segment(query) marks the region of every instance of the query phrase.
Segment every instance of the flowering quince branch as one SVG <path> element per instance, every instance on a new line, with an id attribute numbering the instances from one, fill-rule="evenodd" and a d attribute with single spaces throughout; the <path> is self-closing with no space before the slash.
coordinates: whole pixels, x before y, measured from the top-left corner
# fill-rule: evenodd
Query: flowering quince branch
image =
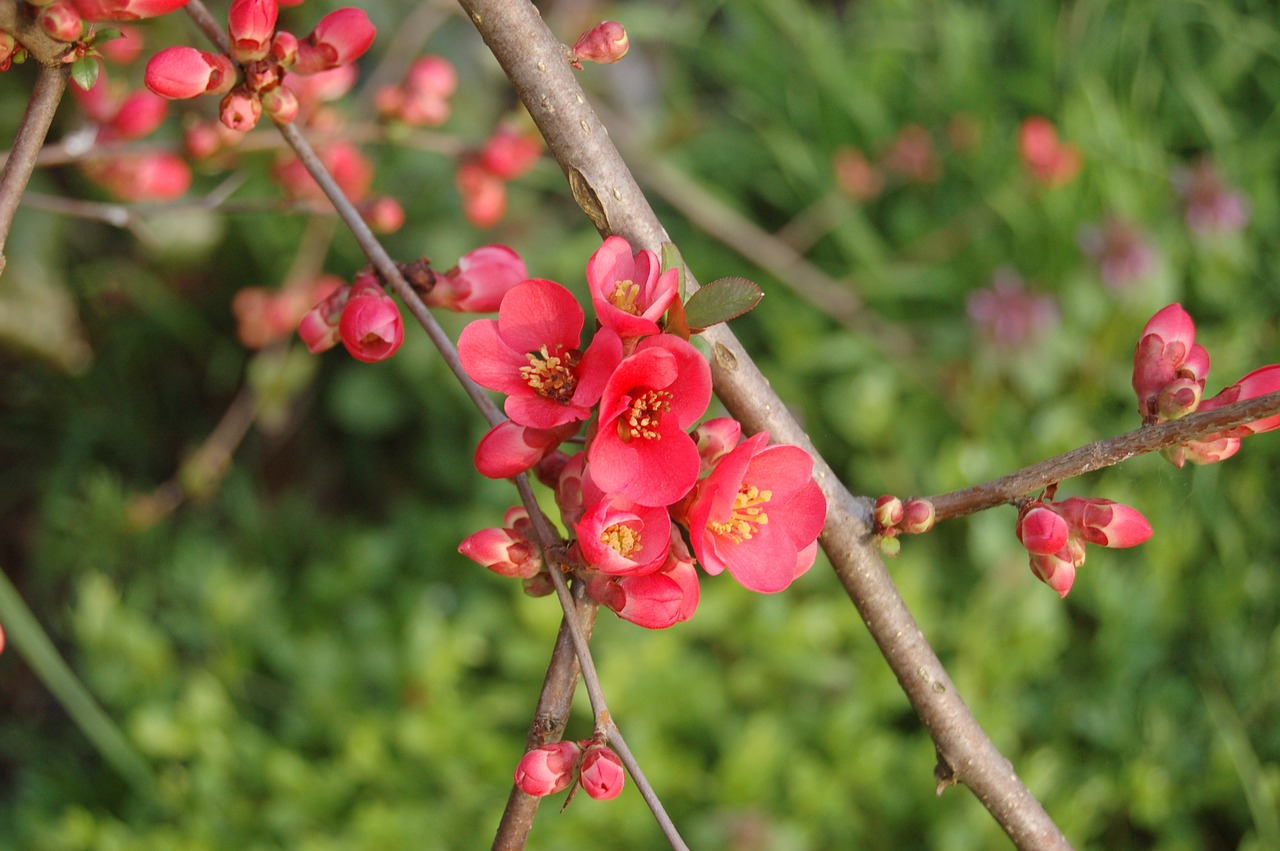
<path id="1" fill-rule="evenodd" d="M 938 747 L 938 788 L 961 781 L 970 787 L 1019 847 L 1066 848 L 1065 837 L 1014 773 L 969 712 L 900 597 L 869 539 L 873 528 L 869 500 L 854 497 L 836 478 L 730 331 L 719 325 L 704 333 L 713 350 L 712 369 L 717 393 L 748 434 L 768 430 L 775 438 L 802 448 L 814 458 L 814 473 L 831 511 L 820 540 L 838 575 Z M 459 0 L 513 84 L 566 175 L 575 200 L 602 233 L 623 235 L 633 246 L 657 251 L 667 237 L 574 78 L 562 47 L 531 4 L 520 0 Z"/>

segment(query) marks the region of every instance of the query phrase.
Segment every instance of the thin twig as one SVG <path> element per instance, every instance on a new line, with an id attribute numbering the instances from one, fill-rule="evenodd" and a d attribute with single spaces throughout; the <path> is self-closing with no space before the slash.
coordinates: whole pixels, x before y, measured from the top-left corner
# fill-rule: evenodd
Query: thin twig
<path id="1" fill-rule="evenodd" d="M 70 65 L 41 65 L 38 70 L 31 96 L 16 135 L 11 153 L 0 176 L 0 274 L 3 273 L 5 262 L 4 248 L 19 204 L 70 76 Z"/>
<path id="2" fill-rule="evenodd" d="M 954 518 L 1008 503 L 1062 481 L 1126 461 L 1131 458 L 1197 439 L 1280 413 L 1280 392 L 1230 404 L 1214 410 L 1196 413 L 1165 423 L 1143 427 L 1112 438 L 1100 440 L 991 481 L 929 498 L 935 509 L 935 520 Z"/>
<path id="3" fill-rule="evenodd" d="M 830 505 L 827 527 L 819 538 L 837 574 L 938 747 L 940 780 L 966 783 L 1020 848 L 1066 848 L 1067 840 L 976 722 L 903 602 L 877 553 L 869 543 L 870 521 L 869 500 L 856 498 L 841 484 L 730 331 L 718 325 L 704 333 L 713 350 L 713 376 L 718 395 L 748 431 L 770 430 L 777 439 L 802 446 L 815 456 L 815 476 Z M 658 250 L 668 237 L 573 76 L 566 59 L 566 48 L 550 33 L 535 7 L 524 0 L 459 0 L 510 79 L 566 175 L 575 200 L 602 233 L 622 235 L 636 247 Z"/>

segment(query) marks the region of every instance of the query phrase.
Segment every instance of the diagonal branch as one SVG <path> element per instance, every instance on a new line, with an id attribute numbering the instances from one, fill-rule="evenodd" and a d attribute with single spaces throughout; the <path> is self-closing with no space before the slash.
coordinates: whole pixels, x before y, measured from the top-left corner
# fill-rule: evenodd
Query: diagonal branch
<path id="1" fill-rule="evenodd" d="M 18 129 L 12 150 L 0 175 L 0 275 L 4 272 L 5 258 L 3 252 L 17 208 L 35 165 L 70 75 L 70 65 L 41 65 L 38 69 L 30 100 Z"/>
<path id="2" fill-rule="evenodd" d="M 704 333 L 713 350 L 712 366 L 717 395 L 749 431 L 770 430 L 775 438 L 802 446 L 815 456 L 815 476 L 830 503 L 829 521 L 820 540 L 839 578 L 938 747 L 940 782 L 962 782 L 969 786 L 1020 848 L 1066 848 L 1066 839 L 973 718 L 907 608 L 868 538 L 871 527 L 868 501 L 853 496 L 836 477 L 730 331 L 718 325 Z M 563 47 L 547 28 L 536 8 L 526 0 L 459 0 L 464 9 L 503 68 L 564 171 L 574 198 L 601 233 L 623 235 L 635 246 L 658 250 L 667 236 L 574 77 Z"/>

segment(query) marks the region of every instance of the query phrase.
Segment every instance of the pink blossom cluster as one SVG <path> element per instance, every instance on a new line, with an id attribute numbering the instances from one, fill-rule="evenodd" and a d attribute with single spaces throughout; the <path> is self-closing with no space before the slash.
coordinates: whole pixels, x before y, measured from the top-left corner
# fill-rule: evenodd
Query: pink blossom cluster
<path id="1" fill-rule="evenodd" d="M 540 137 L 521 132 L 507 125 L 500 125 L 478 151 L 461 157 L 455 183 L 462 198 L 464 215 L 478 228 L 490 228 L 505 216 L 507 204 L 507 184 L 532 169 L 543 151 Z"/>
<path id="2" fill-rule="evenodd" d="M 297 321 L 298 334 L 312 353 L 320 353 L 341 343 L 353 357 L 369 363 L 387 359 L 399 349 L 404 335 L 403 319 L 394 300 L 385 292 L 376 274 L 367 270 L 360 273 L 350 285 L 338 281 L 336 287 L 327 277 L 314 286 L 329 288 L 327 294 L 310 288 L 310 296 L 322 298 Z M 483 246 L 463 256 L 456 267 L 437 276 L 425 258 L 407 266 L 406 275 L 415 286 L 426 291 L 426 304 L 462 311 L 495 311 L 504 294 L 527 276 L 524 262 L 515 252 L 504 246 Z M 237 297 L 235 306 L 243 341 L 249 346 L 276 338 L 278 327 L 289 319 L 303 297 L 296 287 L 274 294 L 256 290 L 243 290 Z"/>
<path id="3" fill-rule="evenodd" d="M 227 127 L 241 132 L 253 129 L 264 112 L 277 123 L 290 123 L 298 116 L 299 97 L 285 78 L 289 75 L 309 75 L 349 65 L 369 50 L 376 33 L 366 13 L 357 7 L 343 7 L 324 16 L 307 37 L 301 39 L 285 30 L 277 30 L 279 0 L 233 0 L 228 13 L 229 54 L 214 53 L 187 46 L 164 48 L 149 60 L 145 76 L 146 86 L 162 97 L 181 100 L 206 94 L 221 95 L 220 119 Z"/>
<path id="4" fill-rule="evenodd" d="M 410 126 L 438 126 L 447 120 L 451 112 L 450 98 L 456 90 L 458 82 L 457 74 L 451 62 L 441 56 L 423 56 L 412 64 L 399 84 L 382 86 L 375 94 L 375 105 L 380 115 Z"/>
<path id="5" fill-rule="evenodd" d="M 1137 395 L 1144 424 L 1169 421 L 1197 411 L 1206 411 L 1280 390 L 1280 364 L 1267 365 L 1252 371 L 1211 398 L 1203 399 L 1205 383 L 1210 367 L 1210 358 L 1206 349 L 1195 341 L 1195 324 L 1180 304 L 1174 303 L 1158 311 L 1143 328 L 1135 352 L 1132 384 Z M 1164 456 L 1179 468 L 1189 461 L 1200 464 L 1213 463 L 1231 457 L 1239 450 L 1241 438 L 1280 427 L 1280 414 L 1164 449 Z"/>
<path id="6" fill-rule="evenodd" d="M 618 755 L 600 740 L 565 740 L 531 749 L 520 760 L 515 770 L 515 785 L 526 794 L 542 797 L 563 791 L 576 783 L 591 797 L 600 800 L 611 800 L 620 794 L 625 783 L 625 770 Z"/>
<path id="7" fill-rule="evenodd" d="M 1142 514 L 1130 507 L 1107 499 L 1072 497 L 1053 503 L 1051 491 L 1047 496 L 1029 502 L 1020 508 L 1015 531 L 1019 540 L 1030 554 L 1030 565 L 1034 575 L 1063 597 L 1068 594 L 1074 581 L 1077 569 L 1085 562 L 1086 543 L 1115 548 L 1135 546 L 1147 540 L 1152 534 L 1151 526 Z"/>
<path id="8" fill-rule="evenodd" d="M 684 338 L 663 331 L 659 322 L 678 297 L 677 271 L 660 271 L 657 255 L 646 250 L 634 253 L 625 239 L 610 236 L 587 262 L 586 277 L 599 328 L 585 346 L 581 337 L 586 315 L 573 294 L 554 280 L 530 279 L 517 284 L 502 299 L 496 319 L 474 321 L 463 330 L 458 346 L 462 366 L 479 385 L 504 393 L 507 419 L 482 438 L 475 457 L 477 469 L 487 477 L 509 477 L 533 468 L 554 491 L 566 527 L 573 531 L 569 555 L 594 598 L 626 620 L 650 628 L 664 628 L 693 616 L 700 595 L 695 563 L 713 576 L 726 570 L 748 589 L 766 593 L 781 591 L 812 565 L 826 512 L 826 501 L 812 477 L 813 459 L 798 446 L 769 445 L 767 432 L 743 439 L 739 422 L 722 417 L 696 425 L 712 397 L 707 360 Z M 498 573 L 520 576 L 539 589 L 548 586 L 536 578 L 551 567 L 534 558 L 528 530 L 510 522 L 503 531 L 483 530 L 465 540 L 459 550 Z M 585 449 L 569 457 L 558 448 L 585 428 Z"/>

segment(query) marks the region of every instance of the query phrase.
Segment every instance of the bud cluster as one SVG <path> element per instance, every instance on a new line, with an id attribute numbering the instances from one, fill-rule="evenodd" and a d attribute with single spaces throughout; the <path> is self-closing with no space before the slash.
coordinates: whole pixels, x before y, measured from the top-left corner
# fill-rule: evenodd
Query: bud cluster
<path id="1" fill-rule="evenodd" d="M 594 739 L 574 741 L 567 740 L 541 746 L 528 751 L 515 768 L 515 785 L 526 794 L 539 797 L 555 794 L 577 784 L 591 797 L 598 800 L 611 800 L 620 794 L 625 783 L 625 770 L 618 755 L 601 741 Z"/>
<path id="2" fill-rule="evenodd" d="M 1135 352 L 1132 382 L 1144 424 L 1170 421 L 1194 412 L 1212 410 L 1237 401 L 1253 398 L 1280 390 L 1280 365 L 1274 364 L 1254 370 L 1210 399 L 1202 398 L 1211 360 L 1206 349 L 1195 341 L 1195 325 L 1189 314 L 1176 302 L 1158 311 L 1143 328 Z M 1189 461 L 1199 464 L 1213 463 L 1230 457 L 1238 451 L 1241 438 L 1280 427 L 1280 416 L 1273 416 L 1164 449 L 1163 455 L 1179 468 Z"/>
<path id="3" fill-rule="evenodd" d="M 288 74 L 310 75 L 349 65 L 369 50 L 376 32 L 365 11 L 355 7 L 340 8 L 324 16 L 306 38 L 300 39 L 291 33 L 276 29 L 280 3 L 275 0 L 233 0 L 228 13 L 229 56 L 180 45 L 164 49 L 149 60 L 145 77 L 146 86 L 162 97 L 182 100 L 206 94 L 221 95 L 220 119 L 228 128 L 242 133 L 253 128 L 264 112 L 277 123 L 292 123 L 299 112 L 298 93 L 284 80 Z"/>
<path id="4" fill-rule="evenodd" d="M 899 535 L 921 534 L 932 529 L 935 521 L 935 510 L 933 504 L 927 499 L 915 497 L 910 498 L 904 502 L 896 496 L 884 495 L 876 500 L 873 511 L 877 533 L 880 537 L 879 546 L 885 556 L 895 556 L 900 550 L 901 544 L 898 539 Z"/>
<path id="5" fill-rule="evenodd" d="M 1146 541 L 1152 534 L 1151 526 L 1142 514 L 1131 507 L 1106 499 L 1073 497 L 1053 503 L 1050 495 L 1027 503 L 1020 509 L 1015 530 L 1017 537 L 1030 554 L 1030 566 L 1035 575 L 1063 597 L 1067 595 L 1073 584 L 1077 568 L 1085 562 L 1086 543 L 1115 548 L 1131 547 Z"/>

